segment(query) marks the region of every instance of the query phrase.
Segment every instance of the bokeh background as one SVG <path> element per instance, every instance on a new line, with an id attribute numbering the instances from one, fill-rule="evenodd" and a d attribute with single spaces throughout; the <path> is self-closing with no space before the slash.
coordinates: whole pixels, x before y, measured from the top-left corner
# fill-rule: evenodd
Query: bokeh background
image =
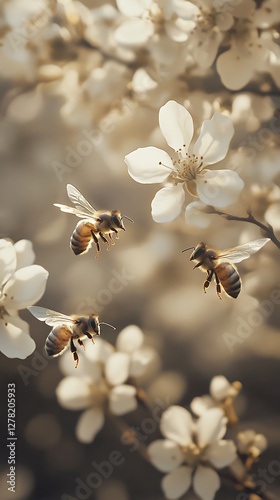
<path id="1" fill-rule="evenodd" d="M 239 430 L 253 428 L 267 436 L 269 446 L 256 467 L 266 468 L 271 460 L 279 460 L 279 306 L 275 305 L 269 317 L 261 316 L 258 326 L 252 326 L 246 339 L 237 335 L 240 319 L 247 322 L 273 291 L 280 288 L 279 251 L 271 242 L 256 255 L 238 266 L 242 277 L 244 291 L 235 302 L 225 296 L 219 301 L 213 285 L 205 295 L 202 288 L 203 276 L 198 270 L 193 271 L 188 252 L 182 254 L 180 250 L 204 241 L 218 248 L 227 248 L 262 236 L 258 228 L 244 223 L 227 221 L 215 215 L 206 215 L 204 227 L 186 225 L 183 215 L 170 224 L 156 224 L 151 217 L 150 203 L 158 187 L 137 184 L 128 175 L 123 156 L 136 148 L 153 145 L 167 149 L 158 127 L 158 109 L 170 98 L 182 103 L 192 112 L 196 128 L 216 110 L 227 112 L 234 120 L 235 132 L 228 157 L 216 167 L 227 168 L 238 165 L 240 175 L 245 181 L 245 188 L 239 204 L 230 211 L 241 216 L 250 205 L 258 218 L 273 223 L 279 231 L 279 91 L 269 72 L 260 73 L 246 87 L 235 90 L 225 88 L 214 65 L 204 68 L 185 62 L 175 68 L 154 61 L 147 47 L 116 49 L 111 39 L 114 29 L 122 21 L 109 14 L 105 20 L 97 9 L 105 3 L 100 1 L 74 2 L 42 2 L 40 8 L 31 1 L 10 0 L 0 2 L 2 17 L 0 28 L 4 42 L 1 50 L 0 63 L 3 73 L 0 85 L 1 98 L 0 145 L 1 162 L 0 213 L 1 236 L 14 240 L 29 239 L 33 242 L 37 262 L 50 272 L 46 291 L 39 305 L 69 314 L 76 312 L 97 312 L 102 320 L 115 325 L 117 332 L 129 324 L 137 324 L 146 335 L 148 343 L 157 349 L 161 364 L 145 383 L 153 399 L 158 395 L 188 407 L 193 397 L 207 393 L 212 376 L 223 374 L 231 381 L 239 380 L 244 387 L 235 405 L 240 418 Z M 132 453 L 120 441 L 120 434 L 110 418 L 92 444 L 84 445 L 77 440 L 74 429 L 80 413 L 59 407 L 55 393 L 57 385 L 62 378 L 58 359 L 48 360 L 42 357 L 46 337 L 50 329 L 24 311 L 19 315 L 30 324 L 31 334 L 37 345 L 35 353 L 25 360 L 9 359 L 1 355 L 1 465 L 0 488 L 2 500 L 59 500 L 65 493 L 75 498 L 75 477 L 85 479 L 92 470 L 90 462 L 107 460 L 111 450 L 120 450 L 126 461 L 89 497 L 98 500 L 158 500 L 163 498 L 160 488 L 161 475 L 136 452 Z M 126 220 L 126 230 L 108 253 L 103 245 L 99 259 L 95 259 L 95 249 L 78 258 L 69 249 L 69 239 L 77 220 L 74 216 L 59 212 L 52 203 L 68 204 L 66 183 L 73 183 L 96 208 L 119 209 L 134 220 L 134 225 Z M 9 495 L 6 486 L 7 451 L 5 447 L 7 383 L 16 382 L 17 410 L 17 492 Z M 104 300 L 113 273 L 124 273 L 129 276 L 121 291 Z M 147 67 L 156 86 L 138 88 L 133 80 L 136 70 L 142 67 Z M 142 407 L 123 418 L 130 425 L 136 425 L 149 415 Z M 217 494 L 217 500 L 236 499 L 237 493 L 224 486 Z M 103 326 L 102 337 L 113 344 L 116 333 Z M 280 486 L 278 475 L 267 488 L 279 494 Z M 26 384 L 21 375 L 23 366 L 33 371 Z M 230 350 L 226 339 L 230 333 L 239 339 Z M 84 144 L 86 133 L 95 139 Z M 156 433 L 148 437 L 148 443 L 160 435 Z M 273 31 L 278 32 L 279 22 L 274 22 Z"/>

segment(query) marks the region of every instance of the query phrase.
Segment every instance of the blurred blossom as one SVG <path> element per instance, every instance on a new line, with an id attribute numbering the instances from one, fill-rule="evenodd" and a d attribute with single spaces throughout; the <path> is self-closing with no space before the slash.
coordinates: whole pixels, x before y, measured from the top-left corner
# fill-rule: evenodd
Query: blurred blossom
<path id="1" fill-rule="evenodd" d="M 263 434 L 257 433 L 253 430 L 248 430 L 237 433 L 237 445 L 238 451 L 242 454 L 246 455 L 250 455 L 255 458 L 259 457 L 259 456 L 267 447 L 267 439 Z"/>
<path id="2" fill-rule="evenodd" d="M 280 84 L 279 71 L 280 63 L 279 56 L 280 52 L 280 48 L 274 41 L 271 33 L 267 32 L 260 33 L 256 26 L 247 19 L 240 19 L 235 25 L 234 35 L 232 36 L 230 49 L 222 53 L 217 60 L 217 70 L 224 85 L 231 90 L 236 90 L 240 89 L 250 82 L 257 71 L 269 72 L 278 87 Z"/>
<path id="3" fill-rule="evenodd" d="M 30 355 L 35 350 L 35 343 L 29 335 L 29 325 L 19 317 L 17 311 L 24 309 L 34 304 L 41 298 L 45 291 L 46 283 L 48 277 L 48 273 L 43 267 L 33 264 L 35 257 L 33 250 L 32 243 L 27 240 L 21 240 L 14 244 L 8 240 L 2 239 L 0 242 L 0 278 L 1 286 L 0 309 L 0 349 L 7 357 L 12 358 L 17 357 L 23 359 Z"/>
<path id="4" fill-rule="evenodd" d="M 191 2 L 179 0 L 147 0 L 140 2 L 137 0 L 131 0 L 128 2 L 125 0 L 116 0 L 118 8 L 123 15 L 129 17 L 117 29 L 115 33 L 116 41 L 121 44 L 138 47 L 144 45 L 157 34 L 161 37 L 163 32 L 171 41 L 179 43 L 184 42 L 188 39 L 190 33 L 195 26 L 195 22 L 199 9 Z M 174 53 L 176 49 L 174 44 Z"/>
<path id="5" fill-rule="evenodd" d="M 216 407 L 222 409 L 227 417 L 230 423 L 236 423 L 236 419 L 232 407 L 232 403 L 234 399 L 239 393 L 241 389 L 241 385 L 240 382 L 235 382 L 231 384 L 224 376 L 220 375 L 215 377 L 211 380 L 210 387 L 210 394 L 199 397 L 194 398 L 190 406 L 193 412 L 198 416 L 203 415 L 208 409 Z"/>
<path id="6" fill-rule="evenodd" d="M 223 439 L 226 432 L 226 419 L 222 411 L 217 408 L 208 409 L 197 421 L 193 421 L 191 414 L 181 406 L 172 406 L 163 413 L 160 424 L 161 431 L 166 439 L 154 441 L 148 448 L 148 454 L 153 465 L 162 472 L 167 473 L 164 477 L 161 484 L 165 497 L 169 499 L 177 499 L 183 496 L 192 485 L 197 496 L 203 500 L 209 500 L 214 498 L 216 492 L 220 487 L 220 479 L 218 473 L 214 470 L 226 467 L 236 459 L 236 449 L 233 441 Z"/>
<path id="7" fill-rule="evenodd" d="M 211 120 L 203 121 L 200 134 L 192 149 L 188 149 L 193 135 L 193 121 L 189 112 L 181 105 L 173 101 L 169 101 L 159 111 L 159 122 L 161 130 L 169 146 L 175 150 L 178 159 L 173 159 L 164 151 L 155 147 L 140 148 L 128 154 L 125 158 L 130 176 L 138 182 L 146 184 L 164 182 L 165 186 L 157 193 L 152 202 L 152 216 L 155 221 L 160 223 L 172 221 L 179 216 L 185 199 L 185 191 L 194 196 L 198 197 L 203 203 L 219 207 L 226 207 L 237 201 L 244 184 L 237 173 L 229 170 L 211 170 L 204 168 L 208 165 L 214 164 L 225 158 L 234 132 L 231 120 L 226 116 L 216 112 Z"/>
<path id="8" fill-rule="evenodd" d="M 273 118 L 274 109 L 272 101 L 270 97 L 263 97 L 247 93 L 242 93 L 233 97 L 232 110 L 230 116 L 234 124 L 239 126 L 238 130 L 242 130 L 244 126 L 246 132 L 253 132 L 259 129 L 261 123 Z M 244 136 L 239 138 L 243 140 Z M 242 129 L 239 128 L 243 125 Z"/>
<path id="9" fill-rule="evenodd" d="M 91 442 L 103 426 L 104 422 L 104 414 L 108 411 L 114 415 L 122 415 L 137 409 L 137 388 L 132 384 L 132 380 L 142 377 L 145 373 L 157 359 L 156 352 L 144 345 L 144 336 L 142 330 L 135 325 L 130 325 L 120 332 L 116 342 L 116 348 L 102 339 L 98 339 L 92 349 L 87 349 L 81 359 L 78 371 L 72 368 L 73 363 L 69 367 L 68 359 L 61 360 L 62 371 L 68 376 L 61 381 L 57 388 L 57 396 L 60 403 L 63 407 L 73 410 L 86 409 L 80 417 L 77 424 L 76 433 L 79 440 L 83 442 Z"/>

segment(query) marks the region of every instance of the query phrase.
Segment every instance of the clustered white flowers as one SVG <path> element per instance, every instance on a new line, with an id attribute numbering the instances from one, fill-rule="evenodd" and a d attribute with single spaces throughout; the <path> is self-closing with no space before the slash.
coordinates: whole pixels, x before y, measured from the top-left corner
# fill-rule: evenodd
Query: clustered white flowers
<path id="1" fill-rule="evenodd" d="M 172 223 L 182 214 L 193 233 L 212 224 L 210 213 L 255 224 L 280 249 L 280 243 L 274 231 L 280 230 L 279 143 L 280 120 L 277 100 L 280 84 L 280 13 L 278 0 L 115 0 L 97 3 L 74 0 L 43 1 L 3 0 L 0 5 L 1 27 L 0 65 L 2 70 L 3 104 L 9 126 L 2 129 L 1 151 L 18 139 L 16 134 L 9 134 L 11 124 L 33 123 L 51 102 L 56 123 L 62 123 L 67 131 L 71 130 L 71 145 L 65 144 L 64 164 L 59 161 L 61 135 L 48 155 L 39 155 L 39 160 L 63 181 L 87 158 L 91 161 L 95 154 L 114 175 L 141 183 L 160 185 L 151 203 L 152 219 L 158 223 Z M 153 466 L 164 474 L 160 484 L 166 499 L 177 500 L 192 490 L 200 500 L 213 500 L 222 483 L 224 471 L 238 491 L 248 490 L 258 500 L 256 485 L 251 476 L 251 467 L 267 447 L 266 436 L 249 428 L 227 438 L 227 428 L 239 422 L 233 404 L 241 389 L 241 382 L 230 382 L 220 374 L 211 380 L 209 393 L 192 399 L 188 410 L 177 404 L 176 396 L 162 414 L 159 427 L 163 438 L 150 437 L 144 454 Z M 61 406 L 70 410 L 82 410 L 76 426 L 76 437 L 83 443 L 91 443 L 105 424 L 107 415 L 116 420 L 137 409 L 142 389 L 141 385 L 159 365 L 159 354 L 147 344 L 139 326 L 130 325 L 119 333 L 114 346 L 99 338 L 93 347 L 87 340 L 85 353 L 81 351 L 79 368 L 75 369 L 69 352 L 62 355 L 59 365 L 65 377 L 58 384 L 56 395 Z M 35 350 L 35 343 L 29 334 L 29 326 L 17 313 L 39 301 L 45 290 L 48 273 L 42 266 L 33 264 L 35 257 L 31 241 L 21 240 L 14 244 L 7 239 L 0 239 L 0 351 L 9 358 L 26 358 Z M 265 282 L 278 281 L 268 254 L 253 285 L 262 289 Z M 213 234 L 222 235 L 224 226 Z M 268 270 L 272 277 L 267 281 Z M 73 137 L 77 138 L 75 149 Z"/>
<path id="2" fill-rule="evenodd" d="M 62 371 L 67 375 L 59 384 L 57 390 L 57 396 L 60 403 L 63 407 L 73 410 L 86 409 L 80 417 L 77 424 L 76 433 L 79 440 L 83 442 L 91 442 L 103 426 L 106 412 L 116 415 L 122 415 L 137 409 L 137 389 L 133 382 L 148 372 L 151 365 L 157 361 L 156 351 L 151 347 L 145 345 L 143 332 L 135 325 L 130 325 L 119 333 L 116 343 L 116 348 L 102 339 L 97 339 L 93 349 L 89 345 L 81 359 L 78 372 L 73 367 L 72 360 L 65 356 L 61 361 Z"/>
<path id="3" fill-rule="evenodd" d="M 151 461 L 161 472 L 169 473 L 162 479 L 162 487 L 166 498 L 174 500 L 184 495 L 189 489 L 192 483 L 195 493 L 203 500 L 212 500 L 220 486 L 219 476 L 214 469 L 224 468 L 233 462 L 236 457 L 236 448 L 233 441 L 223 439 L 226 432 L 226 421 L 223 411 L 217 408 L 208 409 L 195 423 L 189 412 L 180 406 L 173 406 L 163 413 L 160 424 L 161 431 L 166 439 L 153 442 L 148 449 Z"/>
<path id="4" fill-rule="evenodd" d="M 17 357 L 23 359 L 30 355 L 35 350 L 35 343 L 29 334 L 29 324 L 19 317 L 18 312 L 34 304 L 41 298 L 44 293 L 48 276 L 48 272 L 41 266 L 34 264 L 35 256 L 31 242 L 27 240 L 21 240 L 14 244 L 10 241 L 5 239 L 0 239 L 0 281 L 1 285 L 0 306 L 0 349 L 2 353 L 11 358 Z"/>

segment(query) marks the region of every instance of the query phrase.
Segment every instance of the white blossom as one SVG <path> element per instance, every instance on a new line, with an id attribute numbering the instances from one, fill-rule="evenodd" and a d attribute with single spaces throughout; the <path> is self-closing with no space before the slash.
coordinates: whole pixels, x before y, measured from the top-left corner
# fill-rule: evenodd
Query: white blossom
<path id="1" fill-rule="evenodd" d="M 220 408 L 224 410 L 224 405 L 229 399 L 234 399 L 239 393 L 241 389 L 241 385 L 238 381 L 231 384 L 222 374 L 213 378 L 210 383 L 210 394 L 199 397 L 194 398 L 190 405 L 193 412 L 198 416 L 203 415 L 208 409 L 213 408 Z"/>
<path id="2" fill-rule="evenodd" d="M 218 207 L 225 207 L 237 201 L 244 184 L 237 173 L 229 170 L 210 170 L 204 167 L 217 163 L 226 156 L 233 133 L 233 126 L 231 120 L 226 116 L 220 113 L 215 113 L 211 120 L 204 120 L 199 136 L 193 147 L 190 146 L 193 134 L 193 121 L 189 112 L 181 105 L 174 101 L 168 101 L 159 111 L 159 123 L 161 131 L 168 144 L 176 152 L 176 159 L 171 158 L 165 151 L 152 146 L 138 149 L 128 154 L 125 158 L 130 176 L 138 182 L 147 184 L 165 182 L 164 187 L 157 192 L 152 202 L 152 217 L 157 222 L 170 222 L 180 215 L 185 198 L 185 191 L 197 197 L 204 203 Z"/>
<path id="3" fill-rule="evenodd" d="M 79 419 L 76 430 L 77 438 L 83 442 L 91 442 L 104 424 L 104 415 L 108 411 L 114 415 L 122 415 L 137 409 L 137 389 L 130 383 L 131 378 L 143 376 L 154 362 L 156 357 L 156 351 L 144 345 L 144 335 L 140 328 L 135 325 L 129 325 L 119 333 L 116 343 L 116 348 L 102 339 L 98 338 L 93 348 L 89 348 L 81 355 L 79 369 L 75 370 L 72 363 L 65 357 L 60 360 L 63 373 L 67 375 L 59 384 L 56 391 L 59 402 L 63 407 L 73 410 L 85 409 Z"/>
<path id="4" fill-rule="evenodd" d="M 250 455 L 256 459 L 267 447 L 267 440 L 264 435 L 253 430 L 247 430 L 237 433 L 237 445 L 238 451 L 242 454 L 246 455 Z"/>
<path id="5" fill-rule="evenodd" d="M 31 242 L 27 240 L 21 240 L 14 244 L 6 239 L 0 239 L 0 281 L 1 285 L 0 306 L 0 349 L 3 354 L 10 358 L 19 358 L 23 359 L 30 355 L 35 349 L 35 342 L 29 335 L 29 325 L 18 316 L 18 311 L 26 308 L 34 304 L 41 298 L 44 293 L 48 276 L 48 272 L 41 266 L 33 264 L 35 257 Z"/>
<path id="6" fill-rule="evenodd" d="M 157 33 L 161 39 L 162 30 L 169 41 L 180 42 L 185 42 L 188 38 L 191 31 L 195 26 L 195 22 L 196 18 L 199 13 L 199 9 L 192 3 L 188 1 L 176 0 L 131 0 L 128 2 L 125 0 L 117 0 L 117 5 L 121 13 L 128 18 L 119 26 L 115 33 L 115 36 L 118 43 L 130 46 L 140 46 L 145 44 Z"/>
<path id="7" fill-rule="evenodd" d="M 136 388 L 131 385 L 124 383 L 128 377 L 127 364 L 122 364 L 120 358 L 115 356 L 114 348 L 104 340 L 98 339 L 93 349 L 87 349 L 84 355 L 80 357 L 79 371 L 76 370 L 74 376 L 71 366 L 61 359 L 61 366 L 64 372 L 69 373 L 58 385 L 56 392 L 59 403 L 64 407 L 70 410 L 84 410 L 79 419 L 76 428 L 76 434 L 78 439 L 82 442 L 91 442 L 104 425 L 105 413 L 108 411 L 115 415 L 122 415 L 136 409 L 137 405 L 136 392 Z"/>
<path id="8" fill-rule="evenodd" d="M 220 486 L 219 474 L 213 469 L 219 469 L 228 466 L 236 459 L 236 448 L 232 441 L 223 439 L 226 431 L 226 420 L 222 411 L 216 408 L 208 409 L 197 421 L 193 420 L 191 414 L 181 406 L 172 406 L 163 413 L 160 424 L 161 431 L 165 439 L 156 440 L 148 446 L 148 454 L 153 465 L 162 472 L 167 473 L 162 480 L 162 488 L 166 498 L 176 500 L 185 494 L 192 484 L 196 495 L 203 500 L 212 500 Z"/>

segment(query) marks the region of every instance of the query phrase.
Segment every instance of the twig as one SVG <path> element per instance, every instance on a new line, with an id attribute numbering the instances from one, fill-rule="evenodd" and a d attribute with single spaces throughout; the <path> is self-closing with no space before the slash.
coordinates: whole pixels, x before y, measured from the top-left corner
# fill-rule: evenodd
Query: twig
<path id="1" fill-rule="evenodd" d="M 252 223 L 260 228 L 265 236 L 271 239 L 271 240 L 280 250 L 280 242 L 275 235 L 274 231 L 271 225 L 269 224 L 265 224 L 261 222 L 256 219 L 255 218 L 250 211 L 247 212 L 248 216 L 246 217 L 241 217 L 229 214 L 218 210 L 213 207 L 210 208 L 214 210 L 212 210 L 211 213 L 221 216 L 227 220 L 231 220 L 235 221 Z"/>

